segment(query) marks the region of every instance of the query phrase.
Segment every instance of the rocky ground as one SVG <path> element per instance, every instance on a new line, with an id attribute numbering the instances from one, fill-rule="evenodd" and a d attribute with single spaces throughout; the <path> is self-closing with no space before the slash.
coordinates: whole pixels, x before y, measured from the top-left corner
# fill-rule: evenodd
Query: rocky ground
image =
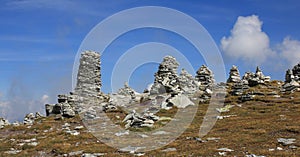
<path id="1" fill-rule="evenodd" d="M 0 130 L 0 156 L 96 156 L 245 156 L 249 157 L 262 156 L 287 156 L 292 157 L 300 156 L 300 92 L 280 92 L 283 82 L 276 81 L 272 81 L 264 85 L 259 85 L 249 88 L 242 92 L 248 94 L 240 95 L 235 95 L 227 94 L 224 107 L 217 109 L 221 114 L 212 130 L 202 138 L 198 138 L 199 128 L 202 122 L 208 106 L 208 102 L 200 102 L 198 105 L 198 110 L 192 123 L 181 136 L 166 146 L 160 149 L 141 153 L 133 152 L 129 153 L 119 151 L 106 145 L 93 136 L 85 127 L 77 114 L 74 118 L 63 118 L 59 115 L 55 116 L 43 117 L 38 116 L 32 123 L 17 125 L 5 125 Z M 171 110 L 160 110 L 156 115 L 160 117 L 170 117 L 163 121 L 154 123 L 154 128 L 158 127 L 171 120 L 177 110 L 174 106 Z M 125 122 L 122 122 L 126 114 L 124 111 L 118 110 L 106 114 L 118 125 L 125 127 Z M 137 129 L 129 129 L 128 132 L 135 131 L 150 131 L 144 127 Z M 126 132 L 115 136 L 127 136 Z M 228 91 L 232 91 L 233 85 L 228 87 Z"/>

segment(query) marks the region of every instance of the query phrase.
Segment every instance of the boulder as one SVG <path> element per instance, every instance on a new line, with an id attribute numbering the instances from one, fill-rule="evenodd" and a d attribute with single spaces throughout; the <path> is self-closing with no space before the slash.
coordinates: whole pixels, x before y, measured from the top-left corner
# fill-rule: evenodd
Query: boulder
<path id="1" fill-rule="evenodd" d="M 186 96 L 181 94 L 177 94 L 179 95 L 176 95 L 167 100 L 167 102 L 173 106 L 176 106 L 178 108 L 187 108 L 185 107 L 192 105 L 196 105 Z M 166 109 L 169 107 L 167 106 L 162 106 L 162 108 Z"/>

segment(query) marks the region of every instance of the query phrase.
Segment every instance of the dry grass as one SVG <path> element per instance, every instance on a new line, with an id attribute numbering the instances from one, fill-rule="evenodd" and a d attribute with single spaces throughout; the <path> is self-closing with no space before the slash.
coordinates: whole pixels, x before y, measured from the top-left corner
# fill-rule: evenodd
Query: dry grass
<path id="1" fill-rule="evenodd" d="M 217 121 L 214 127 L 203 139 L 210 137 L 219 137 L 220 141 L 210 141 L 203 143 L 187 137 L 197 137 L 199 129 L 206 111 L 208 104 L 199 104 L 197 113 L 191 125 L 183 134 L 170 144 L 160 149 L 148 152 L 144 156 L 219 156 L 217 148 L 229 148 L 235 150 L 232 152 L 228 152 L 227 156 L 244 156 L 247 154 L 252 154 L 270 156 L 281 156 L 296 157 L 300 155 L 300 91 L 286 95 L 282 95 L 281 98 L 275 98 L 267 94 L 263 96 L 256 97 L 254 101 L 238 102 L 238 96 L 228 96 L 224 104 L 242 104 L 241 108 L 236 106 L 230 109 L 230 111 L 221 115 L 236 115 L 236 116 Z M 22 150 L 19 154 L 11 156 L 40 156 L 40 152 L 45 152 L 44 156 L 59 156 L 73 151 L 77 151 L 81 150 L 87 153 L 107 153 L 106 156 L 131 156 L 131 154 L 120 152 L 100 142 L 86 130 L 81 130 L 80 136 L 73 136 L 65 133 L 61 130 L 61 126 L 65 123 L 70 123 L 72 128 L 82 124 L 79 117 L 57 121 L 52 117 L 47 117 L 39 120 L 29 129 L 24 126 L 14 127 L 10 126 L 0 130 L 1 139 L 0 146 L 0 156 L 8 156 L 10 155 L 3 153 L 11 148 Z M 298 149 L 291 149 L 286 146 L 278 145 L 277 138 L 295 138 L 297 143 Z M 36 138 L 39 143 L 36 147 L 26 145 L 18 146 L 19 140 Z M 159 111 L 158 116 L 173 116 L 177 111 L 177 109 L 166 111 Z M 121 112 L 109 113 L 109 117 L 118 123 L 119 119 L 115 119 L 115 114 L 121 117 L 121 120 L 125 115 Z M 258 86 L 248 90 L 259 91 L 266 93 L 275 91 L 270 91 L 266 88 Z M 173 147 L 178 150 L 174 152 L 162 152 L 161 150 Z M 269 149 L 273 149 L 281 146 L 284 150 L 269 151 Z M 269 86 L 278 86 L 277 82 L 271 82 Z M 48 130 L 52 127 L 52 131 L 44 132 L 44 130 Z M 17 139 L 13 142 L 9 139 Z M 163 124 L 157 124 L 158 126 Z"/>

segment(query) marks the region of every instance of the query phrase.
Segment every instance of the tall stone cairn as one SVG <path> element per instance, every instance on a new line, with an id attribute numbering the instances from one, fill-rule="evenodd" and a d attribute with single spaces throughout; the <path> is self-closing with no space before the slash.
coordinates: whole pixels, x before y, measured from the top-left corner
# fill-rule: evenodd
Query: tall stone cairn
<path id="1" fill-rule="evenodd" d="M 237 69 L 237 65 L 236 67 L 234 64 L 230 70 L 229 75 L 229 79 L 228 77 L 227 83 L 236 83 L 241 82 L 241 79 L 238 68 Z"/>
<path id="2" fill-rule="evenodd" d="M 179 64 L 174 57 L 170 56 L 165 56 L 161 64 L 159 66 L 158 71 L 154 74 L 155 78 L 154 83 L 150 91 L 151 94 L 174 93 L 178 93 L 180 91 L 179 86 L 180 82 L 179 84 L 178 78 L 177 71 Z"/>
<path id="3" fill-rule="evenodd" d="M 95 97 L 99 95 L 101 89 L 102 83 L 101 84 L 100 61 L 100 54 L 96 52 L 92 51 L 83 51 L 81 55 L 79 69 L 78 68 L 77 80 L 77 84 L 74 93 L 77 95 L 84 97 Z"/>

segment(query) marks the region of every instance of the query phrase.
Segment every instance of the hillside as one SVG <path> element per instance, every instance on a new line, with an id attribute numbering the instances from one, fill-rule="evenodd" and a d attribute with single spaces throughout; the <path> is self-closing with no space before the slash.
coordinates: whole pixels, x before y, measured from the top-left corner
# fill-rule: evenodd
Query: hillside
<path id="1" fill-rule="evenodd" d="M 199 103 L 196 115 L 192 123 L 186 131 L 178 138 L 166 146 L 160 149 L 143 153 L 135 153 L 135 155 L 154 156 L 244 156 L 248 155 L 257 156 L 300 156 L 300 96 L 300 92 L 288 93 L 283 93 L 279 91 L 281 84 L 277 81 L 273 81 L 265 86 L 252 87 L 247 91 L 254 91 L 261 94 L 255 96 L 253 100 L 243 102 L 239 100 L 239 96 L 226 95 L 225 105 L 233 105 L 229 112 L 222 113 L 213 129 L 207 135 L 201 139 L 197 138 L 200 125 L 207 109 L 208 103 Z M 8 126 L 0 130 L 1 139 L 0 148 L 0 156 L 84 156 L 92 155 L 96 156 L 132 156 L 133 154 L 119 151 L 102 143 L 84 128 L 79 116 L 72 118 L 63 118 L 55 116 L 37 118 L 32 125 Z M 278 142 L 278 138 L 295 139 L 294 143 L 286 145 Z M 174 108 L 157 114 L 167 116 L 173 116 Z M 113 118 L 116 114 L 122 116 L 123 112 L 118 112 L 108 113 Z M 117 122 L 116 117 L 113 121 Z M 223 150 L 220 148 L 228 148 Z"/>

